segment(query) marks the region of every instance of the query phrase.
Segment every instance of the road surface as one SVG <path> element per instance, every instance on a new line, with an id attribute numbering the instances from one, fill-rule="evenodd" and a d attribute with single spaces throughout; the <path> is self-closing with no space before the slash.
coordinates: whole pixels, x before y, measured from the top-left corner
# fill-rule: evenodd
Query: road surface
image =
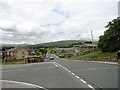
<path id="1" fill-rule="evenodd" d="M 116 65 L 112 65 L 97 63 L 90 62 L 76 61 L 71 61 L 60 58 L 54 55 L 48 55 L 54 57 L 54 60 L 49 61 L 49 59 L 47 62 L 22 65 L 4 65 L 2 68 L 2 80 L 5 81 L 5 80 L 9 82 L 6 83 L 10 83 L 11 81 L 16 82 L 21 82 L 22 85 L 24 85 L 24 83 L 27 83 L 27 85 L 44 87 L 45 88 L 52 90 L 56 90 L 57 88 L 61 88 L 61 90 L 64 88 L 74 88 L 73 90 L 76 88 L 81 89 L 94 90 L 99 88 L 100 89 L 104 89 L 111 88 L 114 90 L 118 88 L 118 66 Z M 3 83 L 3 87 L 5 87 L 7 85 Z M 12 85 L 8 85 L 11 87 L 12 89 Z"/>

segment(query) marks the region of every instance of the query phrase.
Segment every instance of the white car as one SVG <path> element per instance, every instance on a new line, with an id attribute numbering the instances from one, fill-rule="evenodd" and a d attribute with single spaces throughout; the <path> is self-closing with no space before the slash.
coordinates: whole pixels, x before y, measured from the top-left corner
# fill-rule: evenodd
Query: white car
<path id="1" fill-rule="evenodd" d="M 54 60 L 54 58 L 52 57 L 50 57 L 50 60 Z"/>

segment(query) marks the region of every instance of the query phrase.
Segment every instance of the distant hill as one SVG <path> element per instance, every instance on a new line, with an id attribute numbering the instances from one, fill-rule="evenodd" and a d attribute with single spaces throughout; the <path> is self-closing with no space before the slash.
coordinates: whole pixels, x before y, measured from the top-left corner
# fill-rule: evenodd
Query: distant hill
<path id="1" fill-rule="evenodd" d="M 0 44 L 0 49 L 4 48 L 11 49 L 9 48 L 14 48 L 14 47 L 19 45 L 25 47 L 30 46 L 27 44 Z"/>
<path id="2" fill-rule="evenodd" d="M 62 48 L 73 47 L 73 45 L 78 45 L 82 44 L 83 41 L 77 40 L 66 40 L 62 41 L 59 41 L 46 43 L 38 44 L 30 46 L 31 47 L 57 47 Z"/>
<path id="3" fill-rule="evenodd" d="M 62 40 L 64 41 L 59 41 L 53 42 L 43 43 L 31 45 L 27 44 L 21 44 L 21 46 L 32 48 L 43 48 L 52 47 L 65 48 L 73 47 L 73 45 L 80 45 L 86 41 L 78 40 Z M 19 44 L 2 44 L 2 47 L 11 48 L 12 47 L 14 47 Z M 97 44 L 97 41 L 94 41 L 94 44 Z"/>

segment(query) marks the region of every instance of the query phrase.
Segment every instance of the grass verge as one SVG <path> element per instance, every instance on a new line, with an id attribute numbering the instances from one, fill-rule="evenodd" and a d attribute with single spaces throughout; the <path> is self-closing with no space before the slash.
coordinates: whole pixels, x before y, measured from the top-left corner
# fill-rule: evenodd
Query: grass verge
<path id="1" fill-rule="evenodd" d="M 93 57 L 99 57 L 110 56 L 114 56 L 118 53 L 116 52 L 106 52 L 99 51 L 95 52 L 87 54 L 74 57 L 70 58 L 66 58 L 70 60 L 75 60 L 88 58 Z"/>
<path id="2" fill-rule="evenodd" d="M 6 65 L 19 64 L 25 64 L 25 62 L 24 61 L 21 61 L 17 62 L 0 62 L 0 65 Z"/>

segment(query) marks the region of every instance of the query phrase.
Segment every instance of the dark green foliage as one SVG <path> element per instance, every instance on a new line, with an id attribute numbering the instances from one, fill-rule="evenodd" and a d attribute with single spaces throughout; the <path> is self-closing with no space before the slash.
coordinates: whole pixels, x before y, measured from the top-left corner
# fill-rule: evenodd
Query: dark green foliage
<path id="1" fill-rule="evenodd" d="M 46 56 L 47 50 L 48 49 L 43 48 L 39 48 L 39 52 L 41 52 L 41 54 L 45 54 Z"/>
<path id="2" fill-rule="evenodd" d="M 106 52 L 110 51 L 108 52 L 112 52 L 120 50 L 120 17 L 117 17 L 119 18 L 112 20 L 114 21 L 109 22 L 107 26 L 106 25 L 107 30 L 103 33 L 105 34 L 101 36 L 99 38 L 98 46 L 102 51 Z"/>

